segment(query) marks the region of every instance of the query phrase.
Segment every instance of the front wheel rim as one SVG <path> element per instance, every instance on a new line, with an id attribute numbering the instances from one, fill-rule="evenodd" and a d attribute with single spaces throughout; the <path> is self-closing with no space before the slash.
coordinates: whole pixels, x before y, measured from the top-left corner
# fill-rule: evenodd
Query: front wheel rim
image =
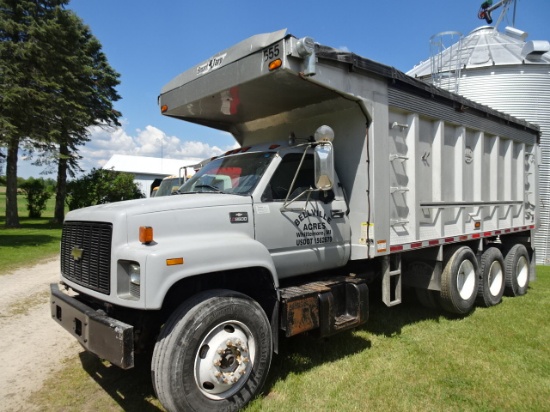
<path id="1" fill-rule="evenodd" d="M 247 381 L 253 366 L 256 353 L 256 344 L 250 329 L 242 323 L 237 321 L 226 321 L 216 326 L 209 331 L 199 346 L 195 355 L 195 381 L 199 390 L 207 397 L 214 400 L 227 399 L 239 391 Z"/>
<path id="2" fill-rule="evenodd" d="M 458 272 L 457 279 L 457 289 L 460 296 L 464 301 L 470 299 L 474 292 L 476 279 L 475 268 L 473 264 L 470 260 L 464 260 L 460 265 Z"/>

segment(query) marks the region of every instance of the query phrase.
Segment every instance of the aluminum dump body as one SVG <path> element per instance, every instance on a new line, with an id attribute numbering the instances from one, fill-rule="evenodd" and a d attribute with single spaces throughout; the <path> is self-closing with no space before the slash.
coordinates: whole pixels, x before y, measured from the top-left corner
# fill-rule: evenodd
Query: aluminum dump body
<path id="1" fill-rule="evenodd" d="M 337 173 L 348 198 L 352 248 L 351 259 L 363 259 L 403 251 L 494 236 L 501 234 L 535 230 L 538 224 L 539 207 L 538 203 L 539 127 L 414 79 L 395 69 L 351 53 L 316 44 L 312 53 L 303 53 L 304 41 L 283 31 L 255 36 L 214 56 L 172 80 L 162 91 L 159 101 L 165 115 L 230 132 L 242 146 L 283 140 L 292 134 L 299 138 L 307 138 L 319 125 L 326 124 L 335 130 L 334 147 Z"/>

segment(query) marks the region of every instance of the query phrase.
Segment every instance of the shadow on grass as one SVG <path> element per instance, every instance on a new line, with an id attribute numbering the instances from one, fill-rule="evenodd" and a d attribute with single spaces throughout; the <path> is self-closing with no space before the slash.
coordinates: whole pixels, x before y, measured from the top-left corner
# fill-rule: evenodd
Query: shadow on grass
<path id="1" fill-rule="evenodd" d="M 136 365 L 133 369 L 125 370 L 121 369 L 116 366 L 100 361 L 96 356 L 86 352 L 82 352 L 79 356 L 84 369 L 123 410 L 128 411 L 134 411 L 157 412 L 163 410 L 150 402 L 155 396 L 151 381 L 150 365 L 151 363 L 151 356 L 136 356 Z"/>
<path id="2" fill-rule="evenodd" d="M 54 223 L 52 222 L 52 218 L 47 217 L 35 218 L 23 217 L 19 217 L 20 227 L 16 228 L 5 228 L 5 216 L 0 215 L 0 227 L 7 230 L 11 231 L 15 231 L 27 229 L 62 229 L 63 225 L 62 224 Z"/>
<path id="3" fill-rule="evenodd" d="M 381 335 L 392 337 L 400 335 L 403 327 L 425 320 L 461 319 L 441 311 L 423 308 L 416 300 L 413 293 L 404 291 L 405 303 L 391 308 L 385 306 L 375 293 L 371 293 L 370 315 L 368 323 L 357 329 L 366 333 L 343 332 L 327 338 L 317 338 L 306 334 L 288 338 L 280 337 L 278 355 L 274 355 L 268 378 L 262 392 L 264 396 L 269 393 L 277 381 L 285 380 L 290 374 L 301 374 L 325 363 L 335 361 L 372 348 L 372 342 L 367 335 Z M 113 366 L 106 366 L 93 355 L 82 353 L 81 358 L 84 368 L 124 410 L 161 411 L 147 400 L 155 397 L 150 374 L 150 363 L 151 355 L 136 358 L 136 368 L 126 371 Z"/>
<path id="4" fill-rule="evenodd" d="M 370 341 L 354 335 L 350 332 L 344 332 L 329 339 L 318 339 L 307 336 L 299 336 L 292 338 L 281 338 L 279 355 L 274 355 L 272 362 L 268 379 L 262 391 L 265 396 L 276 381 L 284 379 L 290 373 L 301 373 L 325 362 L 329 362 L 371 348 Z M 151 403 L 151 399 L 156 399 L 151 380 L 150 366 L 151 362 L 151 355 L 142 355 L 136 358 L 136 365 L 133 369 L 123 370 L 106 362 L 102 362 L 96 356 L 83 351 L 79 356 L 84 369 L 121 408 L 126 411 L 135 411 L 155 412 L 164 410 Z"/>
<path id="5" fill-rule="evenodd" d="M 59 237 L 47 235 L 27 234 L 19 234 L 15 235 L 11 234 L 8 236 L 0 236 L 0 246 L 9 246 L 12 248 L 26 248 L 49 244 L 53 242 L 59 242 Z"/>
<path id="6" fill-rule="evenodd" d="M 289 338 L 281 338 L 279 354 L 274 356 L 269 376 L 263 391 L 264 395 L 268 393 L 276 382 L 284 379 L 290 374 L 300 374 L 328 362 L 335 361 L 372 348 L 372 342 L 363 333 L 357 334 L 352 331 L 347 331 L 327 338 L 317 338 L 306 335 L 300 335 Z M 452 320 L 463 318 L 445 312 L 441 310 L 428 309 L 420 305 L 416 299 L 414 291 L 403 290 L 403 304 L 392 307 L 388 307 L 383 304 L 380 293 L 381 287 L 377 285 L 371 285 L 369 316 L 368 322 L 355 330 L 366 332 L 366 335 L 382 335 L 390 338 L 399 336 L 405 326 L 427 320 L 432 320 L 437 322 L 442 319 Z"/>
<path id="7" fill-rule="evenodd" d="M 9 246 L 13 248 L 31 248 L 56 242 L 59 242 L 61 234 L 62 224 L 53 224 L 49 218 L 20 218 L 20 227 L 16 228 L 6 228 L 0 219 L 0 226 L 2 229 L 0 232 L 0 246 Z"/>
<path id="8" fill-rule="evenodd" d="M 388 337 L 397 336 L 401 334 L 403 327 L 412 324 L 423 321 L 430 320 L 437 322 L 443 319 L 448 320 L 455 320 L 464 319 L 464 315 L 453 314 L 439 309 L 430 309 L 422 306 L 418 301 L 412 288 L 403 288 L 402 304 L 392 307 L 386 307 L 382 301 L 381 290 L 381 285 L 373 285 L 370 289 L 370 314 L 368 323 L 362 328 L 370 333 L 377 335 L 382 335 Z"/>

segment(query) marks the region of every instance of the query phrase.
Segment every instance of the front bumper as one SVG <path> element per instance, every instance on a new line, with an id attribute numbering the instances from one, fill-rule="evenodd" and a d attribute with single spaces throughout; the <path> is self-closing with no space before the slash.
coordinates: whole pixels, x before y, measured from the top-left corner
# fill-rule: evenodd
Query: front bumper
<path id="1" fill-rule="evenodd" d="M 51 294 L 50 298 L 52 318 L 79 341 L 85 349 L 123 369 L 128 369 L 134 367 L 133 326 L 119 321 L 106 315 L 101 311 L 97 311 L 76 299 L 62 292 L 57 284 L 50 284 Z"/>

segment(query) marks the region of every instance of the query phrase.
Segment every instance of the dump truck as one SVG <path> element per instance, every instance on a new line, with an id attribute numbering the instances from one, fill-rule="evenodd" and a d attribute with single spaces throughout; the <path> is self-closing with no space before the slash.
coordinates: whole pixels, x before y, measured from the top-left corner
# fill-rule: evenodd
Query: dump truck
<path id="1" fill-rule="evenodd" d="M 159 97 L 160 111 L 167 116 L 230 133 L 241 146 L 209 161 L 179 189 L 179 195 L 95 206 L 69 212 L 63 226 L 61 246 L 61 281 L 51 285 L 51 316 L 89 351 L 123 369 L 134 367 L 136 352 L 152 351 L 151 367 L 154 390 L 168 411 L 239 410 L 261 391 L 280 341 L 304 333 L 324 338 L 363 325 L 369 317 L 369 290 L 376 288 L 387 307 L 395 306 L 414 293 L 422 305 L 466 316 L 477 306 L 496 306 L 504 295 L 523 296 L 535 276 L 533 234 L 539 225 L 538 182 L 540 128 L 410 77 L 397 70 L 349 52 L 320 45 L 309 37 L 297 38 L 284 30 L 252 37 L 221 52 L 175 77 L 163 87 Z"/>

